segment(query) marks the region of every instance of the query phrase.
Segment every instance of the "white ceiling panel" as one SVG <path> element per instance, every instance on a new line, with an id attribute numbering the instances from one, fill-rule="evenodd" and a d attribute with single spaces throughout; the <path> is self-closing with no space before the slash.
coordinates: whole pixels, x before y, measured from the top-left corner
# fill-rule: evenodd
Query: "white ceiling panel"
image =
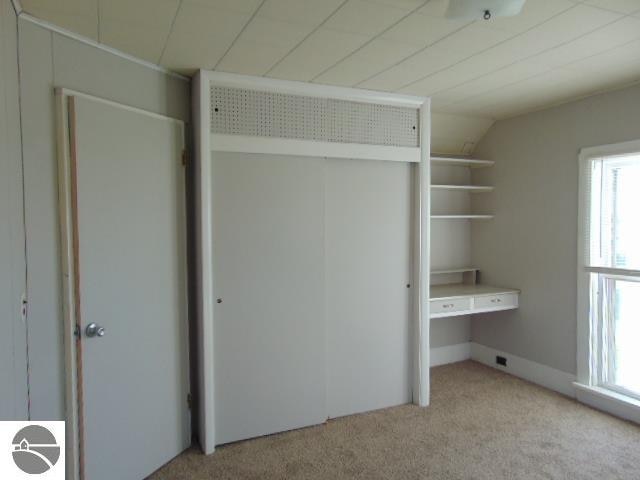
<path id="1" fill-rule="evenodd" d="M 392 67 L 358 84 L 359 87 L 378 90 L 395 91 L 405 87 L 407 84 L 443 69 L 462 59 L 463 54 L 453 52 L 449 52 L 444 49 L 440 48 L 437 45 L 418 52 L 407 59 Z"/>
<path id="2" fill-rule="evenodd" d="M 550 87 L 561 88 L 573 77 L 570 73 L 559 71 L 557 72 L 548 72 L 511 84 L 487 91 L 479 95 L 442 107 L 442 110 L 452 113 L 459 113 L 463 111 L 476 112 L 491 112 L 492 117 L 498 109 L 503 109 L 505 105 L 513 105 L 516 111 L 520 103 L 536 99 L 540 102 L 547 102 Z"/>
<path id="3" fill-rule="evenodd" d="M 179 0 L 137 0 L 133 2 L 129 0 L 101 0 L 99 12 L 100 32 L 100 41 L 123 51 L 129 52 L 138 57 L 154 63 L 159 63 L 161 53 L 167 39 L 180 2 Z"/>
<path id="4" fill-rule="evenodd" d="M 246 26 L 238 39 L 277 46 L 284 46 L 292 48 L 302 41 L 308 35 L 314 30 L 306 23 L 294 23 L 286 21 L 269 19 L 255 16 Z"/>
<path id="5" fill-rule="evenodd" d="M 518 62 L 507 67 L 492 71 L 490 74 L 478 77 L 472 70 L 461 69 L 465 64 L 461 63 L 456 66 L 434 74 L 405 88 L 400 92 L 418 95 L 431 96 L 436 95 L 441 92 L 448 92 L 459 100 L 477 94 L 537 75 L 551 69 L 543 64 L 532 62 Z"/>
<path id="6" fill-rule="evenodd" d="M 496 118 L 506 118 L 541 109 L 550 107 L 589 96 L 593 94 L 614 89 L 618 86 L 629 85 L 636 82 L 640 71 L 636 70 L 627 74 L 617 75 L 615 79 L 611 78 L 585 77 L 576 77 L 574 81 L 563 84 L 559 87 L 547 87 L 536 96 L 527 97 L 526 99 L 516 98 L 509 102 L 505 102 L 489 107 L 492 116 Z"/>
<path id="7" fill-rule="evenodd" d="M 486 52 L 486 54 L 498 59 L 503 57 L 509 60 L 516 58 L 523 59 L 540 53 L 546 50 L 557 47 L 621 18 L 620 14 L 581 5 L 577 5 L 536 27 L 516 36 Z"/>
<path id="8" fill-rule="evenodd" d="M 489 114 L 495 118 L 502 118 L 520 114 L 524 112 L 542 108 L 585 96 L 590 92 L 606 90 L 611 88 L 616 84 L 628 84 L 640 77 L 640 64 L 631 66 L 624 72 L 619 72 L 615 75 L 615 79 L 609 75 L 585 75 L 577 70 L 557 69 L 529 79 L 484 94 L 453 105 L 444 106 L 443 110 L 453 113 L 463 111 L 481 111 Z"/>
<path id="9" fill-rule="evenodd" d="M 434 98 L 438 98 L 439 105 L 460 101 L 484 93 L 543 73 L 550 69 L 542 65 L 531 62 L 519 62 L 509 66 L 472 80 L 466 82 L 452 88 L 443 89 L 435 93 Z"/>
<path id="10" fill-rule="evenodd" d="M 610 10 L 621 13 L 628 14 L 640 11 L 640 0 L 586 0 L 584 3 L 588 5 Z"/>
<path id="11" fill-rule="evenodd" d="M 453 20 L 442 18 L 423 15 L 415 13 L 403 19 L 396 25 L 392 27 L 381 35 L 385 39 L 413 44 L 417 46 L 424 47 L 430 45 L 470 23 L 467 21 Z"/>
<path id="12" fill-rule="evenodd" d="M 301 23 L 317 27 L 324 21 L 347 0 L 266 0 L 257 14 L 257 16 L 266 18 L 294 23 Z"/>
<path id="13" fill-rule="evenodd" d="M 583 58 L 588 57 L 640 38 L 640 19 L 632 17 L 624 17 L 616 21 L 601 28 L 572 41 L 533 57 L 533 60 L 543 63 L 551 68 L 560 67 L 571 63 Z"/>
<path id="14" fill-rule="evenodd" d="M 517 33 L 521 33 L 546 21 L 576 5 L 576 1 L 566 0 L 527 0 L 524 5 L 522 12 L 518 15 L 513 17 L 500 17 L 493 19 L 486 24 L 492 28 L 497 28 Z"/>
<path id="15" fill-rule="evenodd" d="M 438 47 L 453 52 L 464 54 L 466 58 L 504 41 L 513 36 L 513 33 L 500 29 L 496 29 L 492 28 L 483 22 L 475 22 L 457 31 L 455 35 L 448 36 L 437 43 Z"/>
<path id="16" fill-rule="evenodd" d="M 387 5 L 359 0 L 349 0 L 323 24 L 323 28 L 346 32 L 374 36 L 384 31 L 409 13 L 408 10 L 391 7 Z"/>
<path id="17" fill-rule="evenodd" d="M 254 75 L 263 75 L 267 72 L 290 51 L 312 32 L 313 27 L 307 24 L 302 24 L 273 20 L 256 16 L 247 25 L 229 50 L 218 64 L 216 68 L 223 71 Z"/>
<path id="18" fill-rule="evenodd" d="M 568 69 L 580 70 L 584 73 L 602 72 L 605 75 L 614 76 L 617 71 L 623 71 L 630 65 L 640 65 L 640 40 L 636 40 L 599 54 L 587 57 L 583 59 L 564 66 L 563 68 Z"/>
<path id="19" fill-rule="evenodd" d="M 497 46 L 456 63 L 448 67 L 446 71 L 452 75 L 452 82 L 449 88 L 452 88 L 467 82 L 480 78 L 485 75 L 490 75 L 502 69 L 518 63 L 519 59 L 519 55 L 515 52 L 513 54 L 495 55 L 491 53 Z M 537 62 L 527 62 L 531 64 Z"/>
<path id="20" fill-rule="evenodd" d="M 178 71 L 192 71 L 198 68 L 213 68 L 232 44 L 234 40 L 252 16 L 250 12 L 241 13 L 235 9 L 227 9 L 224 5 L 220 7 L 221 2 L 198 0 L 183 0 L 178 11 L 161 60 L 161 64 Z"/>
<path id="21" fill-rule="evenodd" d="M 613 23 L 561 46 L 530 58 L 502 68 L 494 68 L 490 73 L 465 81 L 467 77 L 483 71 L 479 65 L 465 65 L 469 62 L 459 64 L 414 85 L 403 91 L 425 95 L 434 94 L 445 91 L 447 95 L 440 95 L 440 106 L 444 103 L 443 98 L 458 100 L 534 76 L 557 67 L 570 64 L 578 60 L 626 43 L 633 39 L 640 38 L 640 24 L 637 19 L 630 17 L 625 17 Z M 451 88 L 437 89 L 448 76 L 451 78 L 451 86 L 459 82 L 459 86 Z M 467 67 L 465 71 L 459 67 Z"/>
<path id="22" fill-rule="evenodd" d="M 527 61 L 529 66 L 538 73 L 559 65 L 545 63 L 540 55 L 532 56 L 547 47 L 551 56 L 557 50 L 565 50 L 566 63 L 572 61 L 589 52 L 588 46 L 602 48 L 597 43 L 598 38 L 603 39 L 601 43 L 610 44 L 615 41 L 621 43 L 633 35 L 634 19 L 623 19 L 616 22 L 621 17 L 617 14 L 586 7 L 585 9 L 577 8 L 562 14 L 574 28 L 571 32 L 558 32 L 555 39 L 548 34 L 557 30 L 550 29 L 544 24 L 530 31 L 516 36 L 457 64 L 451 65 L 448 69 L 416 82 L 403 88 L 402 92 L 425 95 L 430 95 L 447 88 L 447 83 L 450 88 L 493 73 L 514 64 L 521 58 L 532 57 Z M 606 25 L 612 21 L 611 28 L 618 26 L 617 31 L 609 36 L 607 31 L 601 33 L 597 30 L 591 34 L 587 33 L 586 36 L 593 35 L 596 45 L 587 45 L 588 41 L 581 38 L 576 42 L 578 49 L 571 46 L 572 41 L 562 44 L 562 39 L 580 36 L 601 25 Z M 544 40 L 533 41 L 536 36 L 544 36 Z M 554 18 L 547 23 L 558 22 Z M 439 42 L 439 46 L 446 42 Z M 516 49 L 515 44 L 521 47 Z M 585 51 L 578 48 L 584 47 Z"/>
<path id="23" fill-rule="evenodd" d="M 234 43 L 232 48 L 228 51 L 217 65 L 216 70 L 227 72 L 251 75 L 261 76 L 271 69 L 274 64 L 287 53 L 287 49 L 282 47 L 242 40 L 239 40 Z"/>
<path id="24" fill-rule="evenodd" d="M 368 3 L 376 3 L 380 4 L 387 5 L 397 8 L 401 8 L 407 10 L 414 10 L 426 4 L 430 0 L 364 0 Z"/>
<path id="25" fill-rule="evenodd" d="M 79 34 L 96 41 L 98 40 L 98 0 L 22 0 L 21 3 L 23 9 L 35 17 L 42 19 L 61 27 Z"/>
<path id="26" fill-rule="evenodd" d="M 249 14 L 253 14 L 262 3 L 262 0 L 181 0 L 181 1 L 221 10 L 239 13 Z M 99 0 L 102 1 L 110 1 L 108 0 Z"/>
<path id="27" fill-rule="evenodd" d="M 476 57 L 475 55 L 505 41 L 514 34 L 500 30 L 488 28 L 481 23 L 476 22 L 462 29 L 456 33 L 438 42 L 433 46 L 425 50 L 425 54 L 434 51 L 447 52 L 447 57 L 450 61 L 429 71 L 420 77 L 406 77 L 406 81 L 401 85 L 394 87 L 405 93 L 424 92 L 420 95 L 427 95 L 475 77 L 479 74 L 474 70 L 470 70 L 465 62 Z"/>
<path id="28" fill-rule="evenodd" d="M 420 48 L 414 45 L 386 40 L 381 38 L 377 38 L 315 78 L 313 82 L 347 86 L 353 86 L 382 70 L 393 65 L 398 58 L 406 58 Z"/>
<path id="29" fill-rule="evenodd" d="M 439 17 L 444 18 L 445 14 L 448 7 L 448 0 L 431 0 L 416 12 L 421 14 L 435 17 Z"/>
<path id="30" fill-rule="evenodd" d="M 267 73 L 270 77 L 309 81 L 348 55 L 371 39 L 371 36 L 341 32 L 321 28 L 316 30 L 300 44 L 288 55 L 272 69 Z"/>

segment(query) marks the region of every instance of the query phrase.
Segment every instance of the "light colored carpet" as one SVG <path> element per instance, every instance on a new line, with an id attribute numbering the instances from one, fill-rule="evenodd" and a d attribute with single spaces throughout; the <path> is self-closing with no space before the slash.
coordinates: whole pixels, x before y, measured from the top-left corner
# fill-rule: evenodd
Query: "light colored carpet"
<path id="1" fill-rule="evenodd" d="M 260 438 L 220 447 L 210 456 L 204 456 L 195 449 L 188 450 L 150 477 L 155 480 L 292 479 L 367 479 L 448 479 L 599 479 L 640 479 L 640 427 L 589 408 L 560 395 L 474 362 L 468 361 L 432 369 L 432 404 L 427 408 L 406 405 L 333 420 L 323 425 Z"/>

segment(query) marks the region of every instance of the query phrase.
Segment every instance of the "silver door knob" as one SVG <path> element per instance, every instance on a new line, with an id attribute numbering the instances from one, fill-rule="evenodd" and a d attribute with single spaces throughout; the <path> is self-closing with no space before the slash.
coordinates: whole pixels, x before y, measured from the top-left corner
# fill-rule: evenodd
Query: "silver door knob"
<path id="1" fill-rule="evenodd" d="M 102 337 L 104 336 L 106 332 L 104 327 L 99 326 L 95 323 L 91 323 L 86 327 L 85 332 L 87 337 Z"/>

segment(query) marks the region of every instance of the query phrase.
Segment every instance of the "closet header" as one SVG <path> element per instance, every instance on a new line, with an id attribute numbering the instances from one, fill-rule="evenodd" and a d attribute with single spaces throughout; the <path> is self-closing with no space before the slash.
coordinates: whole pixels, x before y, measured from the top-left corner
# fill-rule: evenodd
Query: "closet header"
<path id="1" fill-rule="evenodd" d="M 228 87 L 212 84 L 210 98 L 211 133 L 306 140 L 324 142 L 347 143 L 404 147 L 419 147 L 419 109 L 415 108 L 344 100 Z"/>

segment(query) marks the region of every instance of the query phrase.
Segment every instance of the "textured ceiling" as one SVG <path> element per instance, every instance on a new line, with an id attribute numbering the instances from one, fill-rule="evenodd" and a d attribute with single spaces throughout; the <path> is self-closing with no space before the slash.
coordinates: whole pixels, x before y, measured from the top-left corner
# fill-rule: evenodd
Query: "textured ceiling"
<path id="1" fill-rule="evenodd" d="M 640 81 L 640 0 L 527 0 L 521 16 L 471 22 L 443 18 L 447 0 L 199 0 L 22 0 L 22 6 L 29 14 L 151 62 L 188 74 L 199 68 L 288 79 L 431 96 L 434 112 L 490 118 L 503 118 Z"/>

